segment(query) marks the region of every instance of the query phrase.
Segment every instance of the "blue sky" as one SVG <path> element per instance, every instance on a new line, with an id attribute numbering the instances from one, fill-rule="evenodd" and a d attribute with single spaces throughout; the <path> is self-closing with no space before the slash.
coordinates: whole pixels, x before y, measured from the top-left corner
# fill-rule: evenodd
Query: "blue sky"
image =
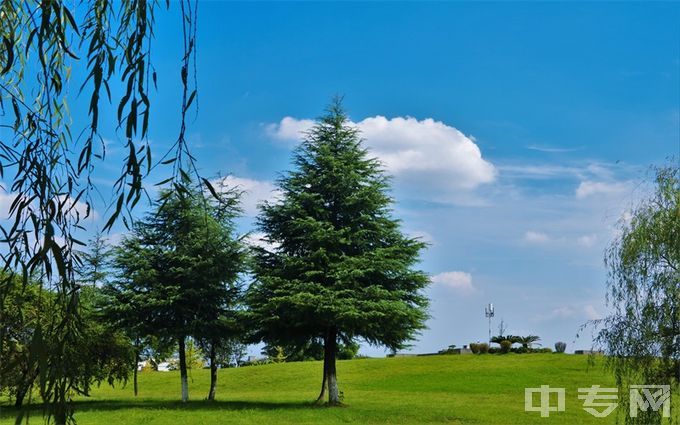
<path id="1" fill-rule="evenodd" d="M 414 344 L 413 352 L 427 352 L 486 339 L 485 303 L 496 304 L 495 332 L 501 317 L 512 334 L 538 334 L 547 347 L 561 339 L 572 349 L 590 346 L 589 334 L 575 340 L 580 324 L 606 314 L 603 250 L 615 234 L 615 223 L 637 198 L 644 196 L 650 166 L 678 154 L 680 129 L 680 5 L 671 3 L 315 3 L 267 3 L 201 2 L 199 6 L 198 57 L 199 112 L 189 125 L 189 138 L 203 175 L 232 174 L 231 181 L 249 192 L 241 231 L 250 231 L 256 201 L 273 196 L 272 180 L 288 167 L 297 132 L 321 113 L 333 95 L 342 93 L 350 117 L 362 129 L 367 145 L 394 176 L 395 214 L 403 220 L 404 230 L 431 243 L 421 267 L 433 276 L 430 328 Z M 154 96 L 150 138 L 158 154 L 173 142 L 177 132 L 180 43 L 176 10 L 159 14 L 154 52 L 160 90 Z M 110 157 L 115 159 L 119 134 L 109 127 Z M 110 161 L 99 171 L 103 191 L 111 174 Z M 366 347 L 363 352 L 379 356 L 384 350 Z"/>

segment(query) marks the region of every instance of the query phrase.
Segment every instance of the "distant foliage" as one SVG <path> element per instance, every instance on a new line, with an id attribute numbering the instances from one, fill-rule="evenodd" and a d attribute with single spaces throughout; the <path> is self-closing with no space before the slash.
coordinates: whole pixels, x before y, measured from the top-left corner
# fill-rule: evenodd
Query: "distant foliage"
<path id="1" fill-rule="evenodd" d="M 77 267 L 77 279 L 80 284 L 95 287 L 104 285 L 109 274 L 107 271 L 110 266 L 111 252 L 107 245 L 107 241 L 101 232 L 97 232 L 88 242 L 88 249 L 80 253 L 82 266 Z"/>
<path id="2" fill-rule="evenodd" d="M 247 346 L 237 339 L 229 339 L 227 338 L 218 346 L 215 358 L 216 364 L 218 364 L 220 368 L 237 367 L 245 362 L 244 358 L 247 356 Z M 205 359 L 208 363 L 211 361 L 209 353 L 205 353 Z"/>
<path id="3" fill-rule="evenodd" d="M 492 343 L 499 344 L 503 341 L 507 339 L 507 337 L 503 335 L 492 336 L 491 341 Z"/>
<path id="4" fill-rule="evenodd" d="M 450 345 L 446 348 L 438 351 L 438 354 L 453 354 L 456 347 L 456 346 L 457 345 L 453 344 L 451 345 Z"/>
<path id="5" fill-rule="evenodd" d="M 274 346 L 274 349 L 275 353 L 273 356 L 269 357 L 272 362 L 275 363 L 283 363 L 286 361 L 286 357 L 283 346 Z"/>
<path id="6" fill-rule="evenodd" d="M 350 360 L 356 358 L 360 347 L 359 343 L 352 341 L 345 344 L 338 344 L 338 351 L 337 358 L 340 360 Z"/>
<path id="7" fill-rule="evenodd" d="M 523 348 L 527 349 L 531 349 L 533 344 L 539 345 L 541 345 L 536 342 L 540 341 L 540 337 L 535 335 L 527 335 L 529 336 L 519 337 L 512 337 L 515 338 L 514 340 L 510 339 L 513 343 L 517 343 L 521 344 Z"/>
<path id="8" fill-rule="evenodd" d="M 322 360 L 324 356 L 324 351 L 323 340 L 316 338 L 308 341 L 302 344 L 290 345 L 273 345 L 265 344 L 261 352 L 262 355 L 272 359 L 279 357 L 279 349 L 281 349 L 285 362 L 290 362 Z M 355 358 L 360 348 L 359 344 L 354 341 L 349 343 L 341 343 L 337 344 L 337 358 L 341 360 L 349 360 Z"/>
<path id="9" fill-rule="evenodd" d="M 476 342 L 478 343 L 471 343 L 470 342 L 469 347 L 473 354 L 485 354 L 489 352 L 489 345 L 486 343 L 482 343 Z"/>
<path id="10" fill-rule="evenodd" d="M 567 344 L 564 342 L 560 342 L 562 341 L 555 343 L 555 351 L 558 353 L 564 353 L 566 350 Z"/>
<path id="11" fill-rule="evenodd" d="M 205 355 L 198 344 L 196 344 L 194 340 L 190 338 L 187 340 L 186 347 L 186 353 L 187 369 L 201 369 L 205 366 L 204 359 Z"/>
<path id="12" fill-rule="evenodd" d="M 0 335 L 0 397 L 7 396 L 20 408 L 33 387 L 41 390 L 41 395 L 46 393 L 39 385 L 40 373 L 39 363 L 47 360 L 47 353 L 42 353 L 38 359 L 33 358 L 30 348 L 38 340 L 49 350 L 59 350 L 59 334 L 50 327 L 50 322 L 62 320 L 58 308 L 58 295 L 53 291 L 41 288 L 41 284 L 32 280 L 25 286 L 19 277 L 5 281 L 10 285 L 0 303 L 0 316 L 3 328 Z M 134 357 L 133 347 L 123 333 L 103 323 L 96 308 L 96 299 L 101 296 L 99 288 L 85 287 L 80 298 L 79 313 L 83 320 L 80 330 L 84 336 L 62 353 L 69 359 L 67 373 L 79 378 L 73 381 L 72 391 L 87 395 L 93 386 L 100 383 L 124 382 L 132 370 Z M 54 311 L 54 316 L 44 314 L 45 311 Z"/>
<path id="13" fill-rule="evenodd" d="M 500 350 L 501 354 L 506 354 L 511 351 L 512 346 L 512 342 L 508 340 L 504 340 L 500 342 Z"/>
<path id="14" fill-rule="evenodd" d="M 522 343 L 523 338 L 519 336 L 511 335 L 498 335 L 491 338 L 491 342 L 494 343 L 500 344 L 505 340 L 509 341 L 513 344 L 518 343 Z"/>

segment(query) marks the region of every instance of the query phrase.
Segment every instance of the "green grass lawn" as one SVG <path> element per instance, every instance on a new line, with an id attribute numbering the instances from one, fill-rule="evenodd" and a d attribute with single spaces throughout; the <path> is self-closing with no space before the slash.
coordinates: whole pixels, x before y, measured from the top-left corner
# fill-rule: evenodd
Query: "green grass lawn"
<path id="1" fill-rule="evenodd" d="M 190 382 L 190 403 L 177 403 L 180 393 L 179 375 L 175 372 L 147 372 L 140 374 L 140 396 L 133 398 L 131 385 L 113 388 L 103 386 L 93 391 L 92 397 L 79 399 L 76 404 L 76 418 L 79 424 L 218 424 L 233 423 L 256 424 L 384 423 L 521 424 L 539 423 L 572 424 L 609 424 L 615 422 L 616 412 L 604 419 L 595 418 L 582 410 L 582 401 L 578 399 L 578 388 L 594 385 L 613 386 L 613 379 L 602 367 L 602 361 L 590 367 L 586 356 L 546 354 L 510 355 L 404 357 L 387 359 L 364 359 L 338 362 L 338 376 L 346 407 L 334 408 L 319 407 L 311 404 L 319 391 L 322 367 L 321 362 L 288 363 L 220 370 L 217 402 L 204 401 L 208 391 L 209 375 L 207 370 L 192 371 Z M 566 388 L 566 411 L 543 419 L 536 413 L 524 413 L 524 388 L 543 385 Z M 3 406 L 0 410 L 0 423 L 12 423 L 16 412 Z M 41 423 L 39 410 L 35 410 L 30 416 L 30 424 Z"/>

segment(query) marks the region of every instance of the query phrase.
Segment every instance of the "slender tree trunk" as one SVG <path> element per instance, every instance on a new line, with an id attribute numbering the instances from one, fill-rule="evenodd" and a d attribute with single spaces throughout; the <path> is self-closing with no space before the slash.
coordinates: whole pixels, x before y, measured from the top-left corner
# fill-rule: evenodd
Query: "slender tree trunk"
<path id="1" fill-rule="evenodd" d="M 55 385 L 56 389 L 53 401 L 54 411 L 54 421 L 55 425 L 67 425 L 68 411 L 68 404 L 69 400 L 68 398 L 67 383 L 65 378 L 61 378 Z"/>
<path id="2" fill-rule="evenodd" d="M 181 382 L 182 402 L 187 402 L 189 398 L 188 387 L 188 380 L 186 358 L 185 341 L 185 337 L 183 336 L 179 338 L 179 363 Z"/>
<path id="3" fill-rule="evenodd" d="M 30 387 L 26 386 L 22 386 L 17 389 L 17 392 L 14 406 L 18 409 L 22 407 L 24 399 Z"/>
<path id="4" fill-rule="evenodd" d="M 37 371 L 32 372 L 24 368 L 23 372 L 25 381 L 17 388 L 17 392 L 15 402 L 15 407 L 20 409 L 23 405 L 24 400 L 26 396 L 31 390 L 34 382 L 37 376 Z"/>
<path id="5" fill-rule="evenodd" d="M 140 355 L 139 350 L 136 350 L 135 355 L 135 362 L 133 374 L 133 386 L 134 396 L 137 397 L 138 395 L 138 371 L 140 359 Z"/>
<path id="6" fill-rule="evenodd" d="M 212 401 L 216 400 L 215 399 L 216 386 L 218 377 L 218 371 L 216 357 L 217 357 L 216 352 L 216 347 L 214 342 L 212 342 L 210 350 L 210 388 L 208 396 L 208 400 Z"/>
<path id="7" fill-rule="evenodd" d="M 326 392 L 326 365 L 327 359 L 326 361 L 326 356 L 324 356 L 323 367 L 323 375 L 321 388 L 320 393 L 315 403 L 322 403 L 324 399 Z"/>
<path id="8" fill-rule="evenodd" d="M 337 382 L 336 365 L 337 337 L 337 331 L 331 327 L 328 332 L 324 342 L 324 363 L 326 384 L 328 392 L 328 406 L 336 406 L 341 405 L 338 386 Z"/>

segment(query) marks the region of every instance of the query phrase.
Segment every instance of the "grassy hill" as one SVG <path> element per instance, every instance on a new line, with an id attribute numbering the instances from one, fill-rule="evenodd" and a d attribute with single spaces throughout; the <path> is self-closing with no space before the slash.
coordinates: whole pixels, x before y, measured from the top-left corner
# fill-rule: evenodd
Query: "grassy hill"
<path id="1" fill-rule="evenodd" d="M 255 424 L 401 423 L 410 424 L 433 423 L 468 424 L 607 424 L 615 422 L 615 413 L 604 419 L 595 418 L 582 410 L 582 401 L 578 399 L 578 388 L 594 385 L 613 386 L 613 378 L 602 369 L 601 362 L 589 367 L 587 356 L 545 354 L 511 355 L 413 357 L 340 361 L 338 365 L 339 380 L 347 408 L 328 408 L 311 405 L 319 390 L 322 366 L 320 362 L 273 364 L 220 371 L 217 401 L 213 403 L 202 401 L 207 396 L 209 376 L 206 370 L 191 371 L 190 397 L 194 400 L 185 405 L 178 402 L 180 387 L 178 373 L 145 372 L 140 375 L 140 397 L 133 398 L 131 385 L 119 388 L 102 387 L 94 391 L 92 397 L 78 400 L 76 418 L 79 424 L 218 424 L 232 423 Z M 524 413 L 524 388 L 541 386 L 566 387 L 566 412 L 552 413 L 549 419 L 541 419 L 538 413 Z M 14 410 L 3 406 L 0 410 L 0 423 L 13 423 Z M 41 423 L 39 409 L 29 418 L 32 424 Z"/>

